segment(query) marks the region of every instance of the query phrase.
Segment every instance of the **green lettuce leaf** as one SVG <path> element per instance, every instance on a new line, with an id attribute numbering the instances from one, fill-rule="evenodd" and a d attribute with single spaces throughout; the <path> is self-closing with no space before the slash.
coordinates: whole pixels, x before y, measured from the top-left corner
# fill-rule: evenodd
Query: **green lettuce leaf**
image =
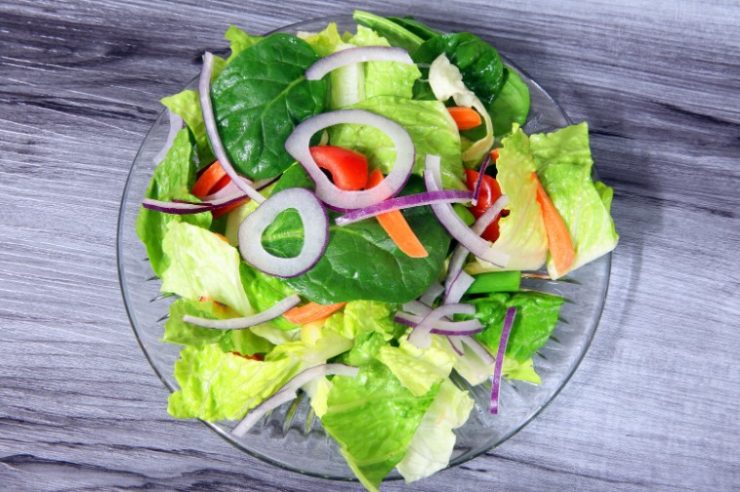
<path id="1" fill-rule="evenodd" d="M 367 110 L 388 118 L 403 126 L 408 132 L 414 144 L 416 151 L 415 174 L 422 175 L 424 168 L 424 161 L 427 154 L 440 155 L 443 184 L 445 188 L 465 189 L 461 156 L 460 137 L 454 122 L 443 104 L 437 101 L 420 101 L 388 96 L 378 96 L 361 102 L 351 107 Z M 395 161 L 395 148 L 389 137 L 374 127 L 360 125 L 342 124 L 330 128 L 330 144 L 355 150 L 367 156 L 370 165 L 388 174 Z"/>
<path id="2" fill-rule="evenodd" d="M 408 450 L 402 461 L 397 465 L 397 469 L 408 483 L 427 477 L 447 466 L 453 451 L 456 437 L 452 430 L 461 426 L 466 422 L 475 402 L 466 391 L 458 389 L 449 379 L 445 379 L 440 386 L 438 394 L 424 416 L 409 445 Z"/>
<path id="3" fill-rule="evenodd" d="M 298 32 L 297 36 L 302 39 L 311 46 L 316 53 L 321 57 L 325 57 L 335 52 L 340 45 L 344 44 L 335 22 L 330 22 L 325 29 L 317 33 Z"/>
<path id="4" fill-rule="evenodd" d="M 321 420 L 326 432 L 336 440 L 344 457 L 363 485 L 371 491 L 376 491 L 383 478 L 402 460 L 423 417 L 436 395 L 437 387 L 422 397 L 416 397 L 401 384 L 386 367 L 378 362 L 373 362 L 361 368 L 359 374 L 353 378 L 347 377 L 334 377 L 327 401 L 327 409 Z"/>
<path id="5" fill-rule="evenodd" d="M 436 336 L 431 345 L 425 349 L 419 349 L 404 338 L 401 339 L 398 347 L 387 345 L 381 346 L 377 354 L 377 359 L 388 367 L 400 382 L 406 388 L 415 396 L 421 396 L 425 394 L 433 387 L 448 377 L 456 358 L 439 345 L 447 342 Z"/>
<path id="6" fill-rule="evenodd" d="M 483 331 L 475 335 L 475 338 L 487 347 L 493 353 L 497 352 L 507 307 L 517 307 L 517 313 L 506 350 L 506 356 L 514 358 L 519 362 L 523 362 L 531 358 L 547 341 L 557 325 L 559 312 L 563 303 L 563 298 L 555 295 L 531 291 L 524 291 L 511 294 L 505 293 L 495 293 L 467 301 L 476 307 L 475 318 L 479 319 L 485 327 Z"/>
<path id="7" fill-rule="evenodd" d="M 216 235 L 208 230 L 182 222 L 170 222 L 162 244 L 163 250 L 169 261 L 168 268 L 161 274 L 162 282 L 161 291 L 176 294 L 186 299 L 197 301 L 202 297 L 227 305 L 241 315 L 250 315 L 253 310 L 243 287 L 240 274 L 240 257 L 239 252 Z"/>
<path id="8" fill-rule="evenodd" d="M 618 242 L 618 235 L 609 211 L 613 192 L 602 183 L 597 189 L 591 178 L 592 162 L 586 122 L 567 127 L 551 133 L 535 134 L 530 137 L 532 151 L 541 183 L 568 227 L 575 248 L 576 254 L 571 270 L 575 269 L 613 250 Z M 548 272 L 552 278 L 557 278 L 568 272 L 557 272 L 554 263 L 550 260 L 548 264 Z"/>
<path id="9" fill-rule="evenodd" d="M 198 94 L 195 90 L 187 89 L 176 94 L 162 98 L 160 102 L 173 113 L 181 117 L 190 131 L 196 143 L 198 161 L 202 166 L 213 162 L 215 158 L 211 149 L 207 137 Z"/>
<path id="10" fill-rule="evenodd" d="M 231 53 L 226 62 L 227 65 L 235 59 L 239 54 L 257 43 L 264 38 L 261 36 L 253 36 L 234 25 L 232 25 L 225 31 L 224 38 L 230 42 Z"/>
<path id="11" fill-rule="evenodd" d="M 290 287 L 283 279 L 266 274 L 250 267 L 242 262 L 240 266 L 241 281 L 252 309 L 256 312 L 260 312 L 268 309 L 278 302 L 295 293 L 295 290 Z M 298 327 L 281 316 L 268 323 L 284 330 L 290 330 Z"/>
<path id="12" fill-rule="evenodd" d="M 363 64 L 364 70 L 364 97 L 369 98 L 380 96 L 396 96 L 411 99 L 413 95 L 414 82 L 422 75 L 419 69 L 414 65 L 395 62 L 369 62 Z M 390 46 L 388 40 L 369 28 L 359 25 L 356 33 L 349 41 L 350 45 L 361 46 Z"/>
<path id="13" fill-rule="evenodd" d="M 529 137 L 516 125 L 513 132 L 502 140 L 502 146 L 499 150 L 499 158 L 496 162 L 497 180 L 503 193 L 509 197 L 509 216 L 501 218 L 499 224 L 500 236 L 492 246 L 493 250 L 510 258 L 504 270 L 536 270 L 543 266 L 547 256 L 548 244 L 540 209 L 536 199 L 536 183 L 531 175 L 537 170 L 530 150 Z M 469 267 L 470 272 L 475 272 L 502 270 L 499 267 L 475 258 Z"/>
<path id="14" fill-rule="evenodd" d="M 304 41 L 293 35 L 277 33 L 266 37 L 237 56 L 214 81 L 211 92 L 217 125 L 223 143 L 237 170 L 254 180 L 278 176 L 294 162 L 283 146 L 285 141 L 298 123 L 319 113 L 324 109 L 327 85 L 325 81 L 306 81 L 304 71 L 319 58 L 313 49 Z"/>
<path id="15" fill-rule="evenodd" d="M 175 376 L 180 389 L 169 396 L 168 411 L 172 416 L 179 418 L 198 418 L 208 421 L 240 419 L 251 409 L 275 392 L 301 369 L 301 360 L 293 358 L 284 358 L 273 361 L 261 361 L 253 360 L 231 353 L 223 352 L 216 344 L 208 344 L 200 347 L 188 346 L 181 351 L 180 358 L 175 365 Z"/>
<path id="16" fill-rule="evenodd" d="M 192 157 L 193 149 L 187 129 L 181 130 L 177 135 L 165 158 L 156 168 L 147 189 L 146 197 L 158 200 L 167 201 L 178 199 L 192 201 L 200 201 L 189 193 L 195 180 L 196 172 Z M 187 222 L 206 229 L 211 225 L 212 216 L 210 212 L 190 215 L 172 215 L 141 208 L 136 223 L 136 233 L 146 248 L 152 270 L 160 277 L 167 267 L 168 262 L 163 251 L 163 240 L 170 224 L 180 222 Z"/>
<path id="17" fill-rule="evenodd" d="M 209 300 L 195 301 L 181 298 L 170 304 L 169 317 L 165 324 L 163 340 L 167 342 L 198 347 L 210 344 L 216 344 L 225 352 L 236 352 L 246 355 L 252 355 L 256 353 L 265 353 L 271 350 L 272 346 L 267 340 L 254 334 L 251 330 L 222 330 L 205 328 L 188 323 L 182 320 L 185 315 L 214 319 L 225 319 L 239 315 L 221 304 Z"/>

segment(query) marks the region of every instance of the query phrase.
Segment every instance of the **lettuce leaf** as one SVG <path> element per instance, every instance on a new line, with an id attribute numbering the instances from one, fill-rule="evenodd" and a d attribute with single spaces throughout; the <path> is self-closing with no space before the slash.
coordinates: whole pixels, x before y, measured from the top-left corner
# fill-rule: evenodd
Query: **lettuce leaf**
<path id="1" fill-rule="evenodd" d="M 361 368 L 356 377 L 335 377 L 328 395 L 326 412 L 320 420 L 328 434 L 336 440 L 345 459 L 363 485 L 371 491 L 376 491 L 383 478 L 402 460 L 415 433 L 424 415 L 437 394 L 437 386 L 422 397 L 414 397 L 384 365 L 378 362 L 373 362 Z"/>
<path id="2" fill-rule="evenodd" d="M 502 193 L 509 197 L 509 215 L 499 221 L 500 234 L 498 240 L 492 245 L 492 249 L 501 254 L 508 255 L 510 260 L 503 270 L 537 270 L 544 265 L 547 256 L 548 244 L 540 209 L 536 199 L 536 184 L 531 175 L 536 169 L 534 160 L 531 153 L 529 139 L 525 133 L 515 125 L 511 135 L 503 139 L 496 166 L 498 172 L 497 177 Z M 499 267 L 475 258 L 468 269 L 474 273 L 501 270 Z"/>
<path id="3" fill-rule="evenodd" d="M 163 250 L 168 259 L 169 265 L 161 275 L 162 281 L 161 291 L 179 295 L 184 298 L 197 301 L 202 297 L 225 304 L 241 315 L 250 315 L 253 310 L 243 287 L 240 272 L 241 259 L 238 251 L 213 233 L 205 229 L 183 222 L 171 222 L 162 243 Z"/>
<path id="4" fill-rule="evenodd" d="M 419 69 L 414 65 L 395 62 L 375 62 L 363 63 L 364 73 L 364 97 L 369 98 L 380 96 L 396 96 L 411 99 L 413 95 L 414 82 L 422 75 Z M 356 34 L 348 41 L 351 45 L 360 46 L 390 46 L 388 40 L 367 27 L 358 25 Z"/>
<path id="5" fill-rule="evenodd" d="M 506 349 L 506 356 L 512 358 L 521 363 L 531 358 L 546 343 L 557 324 L 560 310 L 563 303 L 563 297 L 532 291 L 523 291 L 511 294 L 505 293 L 495 293 L 468 301 L 476 307 L 475 318 L 479 319 L 485 327 L 483 331 L 475 335 L 475 338 L 487 347 L 493 353 L 497 352 L 507 307 L 517 307 L 517 313 Z"/>
<path id="6" fill-rule="evenodd" d="M 609 212 L 613 191 L 602 183 L 598 187 L 594 185 L 591 176 L 592 161 L 588 136 L 588 128 L 585 122 L 567 127 L 551 133 L 535 134 L 530 137 L 531 148 L 537 168 L 537 172 L 541 182 L 567 226 L 575 248 L 576 254 L 571 271 L 613 250 L 618 242 L 618 235 Z M 548 272 L 552 278 L 557 278 L 567 273 L 557 271 L 553 262 L 548 260 Z"/>
<path id="7" fill-rule="evenodd" d="M 330 22 L 325 29 L 317 33 L 299 32 L 296 35 L 310 45 L 320 57 L 325 57 L 335 52 L 339 46 L 344 43 L 335 22 Z"/>
<path id="8" fill-rule="evenodd" d="M 407 341 L 405 337 L 400 340 L 398 348 L 388 345 L 381 346 L 377 354 L 377 359 L 389 368 L 400 382 L 406 388 L 415 396 L 421 396 L 427 393 L 432 387 L 446 379 L 449 375 L 456 358 L 438 345 L 447 342 L 438 337 L 434 337 L 432 345 L 425 349 L 420 349 Z"/>
<path id="9" fill-rule="evenodd" d="M 195 180 L 196 172 L 192 157 L 193 150 L 189 135 L 187 130 L 181 130 L 176 137 L 164 160 L 156 167 L 146 193 L 145 197 L 165 201 L 176 199 L 196 201 L 200 201 L 189 193 Z M 136 223 L 136 233 L 146 248 L 152 270 L 160 277 L 167 267 L 168 261 L 163 251 L 163 239 L 171 223 L 187 222 L 206 229 L 211 225 L 212 216 L 210 212 L 190 215 L 172 215 L 141 208 Z"/>
<path id="10" fill-rule="evenodd" d="M 224 352 L 216 344 L 208 344 L 200 347 L 188 346 L 181 351 L 180 358 L 175 365 L 175 376 L 180 389 L 169 396 L 168 411 L 172 416 L 179 418 L 198 418 L 208 421 L 240 419 L 252 408 L 271 395 L 299 371 L 301 366 L 300 359 L 284 358 L 273 361 L 261 361 L 253 360 L 231 353 Z"/>
<path id="11" fill-rule="evenodd" d="M 397 465 L 397 469 L 408 483 L 427 477 L 447 466 L 454 448 L 456 437 L 452 430 L 461 426 L 466 422 L 474 405 L 473 399 L 469 396 L 467 391 L 458 389 L 449 379 L 445 379 L 440 386 L 438 394 L 424 416 L 409 445 L 408 450 L 402 461 Z"/>
<path id="12" fill-rule="evenodd" d="M 170 304 L 169 317 L 165 324 L 163 340 L 172 343 L 200 347 L 210 344 L 215 344 L 225 352 L 236 352 L 246 355 L 252 355 L 256 353 L 265 353 L 271 350 L 272 346 L 267 340 L 254 334 L 251 330 L 220 330 L 201 327 L 183 321 L 184 315 L 216 319 L 222 319 L 239 316 L 226 306 L 210 300 L 196 301 L 181 298 Z"/>
<path id="13" fill-rule="evenodd" d="M 245 50 L 258 43 L 264 37 L 260 36 L 255 36 L 251 35 L 234 25 L 230 25 L 223 37 L 230 42 L 231 53 L 226 62 L 226 64 L 230 63 L 238 55 Z M 214 74 L 215 78 L 218 74 Z"/>
<path id="14" fill-rule="evenodd" d="M 454 122 L 443 104 L 437 101 L 421 101 L 389 96 L 377 96 L 360 102 L 351 107 L 367 110 L 393 120 L 401 125 L 408 131 L 416 150 L 415 174 L 422 175 L 424 168 L 424 159 L 427 154 L 440 155 L 443 181 L 445 188 L 465 189 L 461 156 L 460 137 Z M 330 143 L 360 152 L 367 156 L 370 166 L 388 173 L 395 162 L 395 149 L 389 137 L 375 127 L 347 124 L 342 124 L 329 128 Z"/>
<path id="15" fill-rule="evenodd" d="M 215 160 L 207 137 L 198 94 L 195 90 L 187 89 L 173 95 L 162 98 L 160 102 L 173 113 L 177 114 L 182 118 L 194 139 L 197 147 L 197 155 L 198 161 L 201 165 L 205 165 Z"/>

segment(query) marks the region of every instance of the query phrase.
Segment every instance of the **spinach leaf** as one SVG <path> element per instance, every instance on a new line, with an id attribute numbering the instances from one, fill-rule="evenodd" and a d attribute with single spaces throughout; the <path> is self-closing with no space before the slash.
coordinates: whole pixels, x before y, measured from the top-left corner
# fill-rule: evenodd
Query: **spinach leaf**
<path id="1" fill-rule="evenodd" d="M 436 36 L 424 42 L 411 56 L 417 64 L 429 65 L 441 54 L 445 54 L 451 62 L 459 68 L 466 86 L 476 94 L 487 107 L 491 105 L 501 89 L 504 82 L 504 66 L 501 58 L 495 48 L 475 35 L 463 32 Z M 426 93 L 425 82 L 417 81 L 416 93 Z"/>
<path id="2" fill-rule="evenodd" d="M 294 162 L 284 148 L 284 142 L 298 123 L 324 110 L 327 89 L 325 81 L 307 81 L 304 77 L 305 70 L 319 58 L 307 43 L 293 35 L 278 33 L 266 37 L 237 55 L 215 80 L 211 92 L 218 129 L 223 143 L 237 170 L 253 179 L 276 177 Z"/>
<path id="3" fill-rule="evenodd" d="M 399 17 L 390 16 L 388 19 L 415 34 L 423 40 L 425 41 L 441 33 L 424 24 L 413 17 L 409 16 Z"/>
<path id="4" fill-rule="evenodd" d="M 389 41 L 392 46 L 396 46 L 405 49 L 411 53 L 417 49 L 424 41 L 424 39 L 405 27 L 389 19 L 367 12 L 356 9 L 353 13 L 353 19 L 359 24 L 374 30 Z"/>
<path id="5" fill-rule="evenodd" d="M 415 299 L 439 276 L 449 247 L 450 237 L 437 221 L 429 207 L 417 207 L 403 211 L 404 216 L 429 253 L 427 258 L 417 259 L 411 258 L 401 252 L 376 220 L 368 220 L 341 227 L 331 224 L 329 244 L 321 260 L 309 271 L 299 276 L 287 279 L 286 283 L 305 297 L 318 303 L 327 304 L 361 299 L 400 303 Z M 262 243 L 270 253 L 284 257 L 297 256 L 303 241 L 303 225 L 295 210 L 287 210 L 278 216 L 272 225 L 263 234 Z M 413 176 L 403 193 L 415 193 L 423 190 L 423 184 L 419 178 Z M 301 180 L 298 171 L 290 171 L 286 178 L 297 183 Z M 278 182 L 276 188 L 289 187 Z"/>
<path id="6" fill-rule="evenodd" d="M 559 312 L 563 302 L 563 297 L 537 292 L 527 291 L 521 291 L 513 294 L 497 293 L 467 301 L 477 307 L 475 316 L 487 327 L 474 337 L 495 353 L 498 347 L 507 307 L 517 307 L 518 309 L 506 351 L 506 356 L 511 357 L 521 362 L 528 360 L 546 343 L 557 323 Z"/>
<path id="7" fill-rule="evenodd" d="M 513 122 L 523 126 L 526 121 L 530 106 L 530 96 L 529 89 L 525 81 L 513 70 L 507 67 L 505 69 L 505 81 L 499 93 L 489 108 L 490 115 L 494 126 L 494 135 L 499 138 L 511 132 Z"/>

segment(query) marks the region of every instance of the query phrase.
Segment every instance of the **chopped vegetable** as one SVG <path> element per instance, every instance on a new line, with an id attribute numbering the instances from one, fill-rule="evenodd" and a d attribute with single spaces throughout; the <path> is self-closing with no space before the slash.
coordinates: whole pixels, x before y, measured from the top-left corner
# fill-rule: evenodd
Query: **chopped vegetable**
<path id="1" fill-rule="evenodd" d="M 568 228 L 547 194 L 535 173 L 532 176 L 537 185 L 537 202 L 539 203 L 548 240 L 548 246 L 553 263 L 557 272 L 567 272 L 572 265 L 575 257 L 575 251 L 571 237 Z"/>
<path id="2" fill-rule="evenodd" d="M 470 294 L 475 294 L 501 292 L 514 292 L 519 290 L 521 281 L 521 272 L 517 271 L 509 271 L 505 272 L 493 272 L 483 273 L 475 276 L 475 280 L 467 291 Z"/>
<path id="3" fill-rule="evenodd" d="M 219 161 L 215 161 L 202 172 L 196 181 L 192 189 L 192 194 L 201 199 L 205 199 L 206 196 L 217 191 L 227 185 L 230 180 Z M 225 182 L 224 178 L 228 178 Z"/>
<path id="4" fill-rule="evenodd" d="M 364 155 L 341 147 L 326 145 L 314 146 L 310 148 L 311 155 L 314 159 L 319 167 L 328 171 L 331 175 L 334 184 L 339 188 L 343 190 L 361 190 L 365 188 L 367 184 L 368 169 L 367 160 Z"/>
<path id="5" fill-rule="evenodd" d="M 314 302 L 310 302 L 301 306 L 295 307 L 285 312 L 283 315 L 288 321 L 298 325 L 302 325 L 317 321 L 322 320 L 327 318 L 344 307 L 347 303 L 339 303 L 328 305 L 322 305 Z"/>
<path id="6" fill-rule="evenodd" d="M 482 121 L 480 114 L 473 109 L 474 108 L 454 106 L 455 107 L 447 107 L 448 111 L 452 117 L 458 129 L 462 131 L 475 128 L 481 125 Z"/>

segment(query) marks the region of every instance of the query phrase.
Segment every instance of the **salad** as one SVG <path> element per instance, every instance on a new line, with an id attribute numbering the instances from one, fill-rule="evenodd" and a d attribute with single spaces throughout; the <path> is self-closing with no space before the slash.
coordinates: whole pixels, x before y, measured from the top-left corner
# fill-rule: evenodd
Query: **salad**
<path id="1" fill-rule="evenodd" d="M 173 417 L 236 422 L 232 432 L 243 437 L 268 412 L 299 397 L 304 398 L 365 488 L 375 491 L 394 468 L 410 483 L 447 467 L 455 444 L 455 429 L 466 424 L 475 403 L 465 386 L 490 385 L 489 413 L 506 412 L 500 397 L 502 378 L 540 384 L 533 355 L 547 342 L 557 323 L 562 297 L 520 288 L 522 278 L 537 276 L 557 279 L 612 250 L 619 240 L 610 213 L 612 189 L 592 179 L 592 162 L 586 123 L 528 136 L 522 129 L 531 106 L 527 85 L 490 44 L 470 33 L 440 33 L 410 17 L 384 17 L 356 10 L 357 31 L 341 33 L 333 22 L 320 32 L 254 36 L 232 25 L 224 34 L 232 50 L 227 58 L 206 53 L 197 90 L 186 90 L 161 100 L 170 114 L 170 134 L 160 155 L 135 227 L 164 293 L 174 294 L 162 340 L 183 346 L 174 371 L 180 389 L 169 396 L 168 411 Z"/>

